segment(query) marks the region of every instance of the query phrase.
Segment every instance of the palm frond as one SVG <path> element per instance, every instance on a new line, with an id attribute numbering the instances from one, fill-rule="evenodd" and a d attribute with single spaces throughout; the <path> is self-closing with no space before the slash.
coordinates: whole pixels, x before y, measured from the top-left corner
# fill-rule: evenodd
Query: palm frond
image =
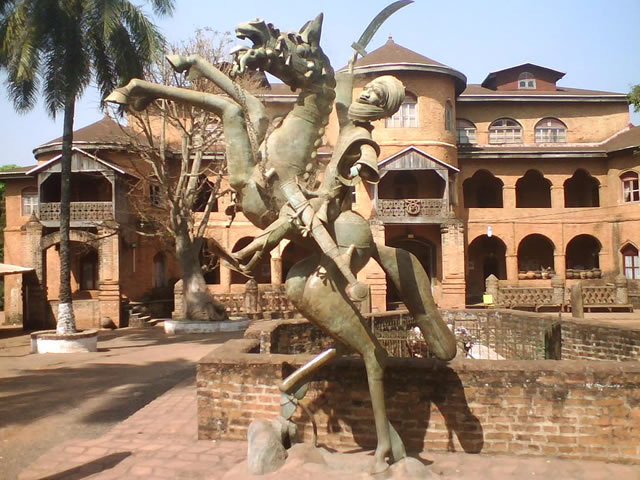
<path id="1" fill-rule="evenodd" d="M 138 53 L 140 57 L 150 61 L 158 59 L 165 46 L 165 40 L 159 31 L 139 7 L 134 6 L 130 1 L 123 2 L 122 18 L 122 22 L 129 32 L 132 38 L 132 42 L 137 46 Z"/>
<path id="2" fill-rule="evenodd" d="M 167 15 L 169 16 L 173 14 L 175 4 L 174 0 L 151 0 L 150 2 L 152 6 L 154 13 L 161 16 Z"/>

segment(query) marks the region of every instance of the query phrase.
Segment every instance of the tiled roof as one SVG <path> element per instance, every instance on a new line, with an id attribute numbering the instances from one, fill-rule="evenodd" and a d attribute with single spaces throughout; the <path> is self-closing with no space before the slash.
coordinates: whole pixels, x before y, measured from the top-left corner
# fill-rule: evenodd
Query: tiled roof
<path id="1" fill-rule="evenodd" d="M 565 73 L 546 67 L 527 62 L 522 64 L 490 72 L 482 83 L 483 86 L 490 86 L 490 84 L 495 77 L 506 72 L 513 70 L 521 70 L 525 68 L 532 70 L 544 71 L 554 79 L 554 82 L 564 77 Z"/>
<path id="2" fill-rule="evenodd" d="M 441 63 L 413 51 L 395 43 L 390 36 L 387 42 L 379 48 L 358 59 L 355 64 L 355 68 L 373 65 L 386 64 L 408 63 L 441 66 L 447 66 Z"/>
<path id="3" fill-rule="evenodd" d="M 109 117 L 105 116 L 101 120 L 74 131 L 73 136 L 74 143 L 79 142 L 104 143 L 118 143 L 125 144 L 130 142 L 129 136 L 125 133 L 120 125 Z M 62 143 L 62 136 L 43 144 L 40 147 Z"/>
<path id="4" fill-rule="evenodd" d="M 612 138 L 605 144 L 605 148 L 610 152 L 622 150 L 629 148 L 636 148 L 640 147 L 640 126 L 632 126 L 627 130 L 622 132 Z"/>
<path id="5" fill-rule="evenodd" d="M 468 84 L 461 96 L 476 95 L 505 96 L 511 96 L 515 95 L 522 96 L 591 96 L 614 95 L 626 98 L 625 94 L 614 92 L 591 90 L 563 87 L 557 87 L 557 90 L 549 91 L 530 90 L 526 89 L 514 90 L 496 90 L 485 88 L 477 84 Z"/>

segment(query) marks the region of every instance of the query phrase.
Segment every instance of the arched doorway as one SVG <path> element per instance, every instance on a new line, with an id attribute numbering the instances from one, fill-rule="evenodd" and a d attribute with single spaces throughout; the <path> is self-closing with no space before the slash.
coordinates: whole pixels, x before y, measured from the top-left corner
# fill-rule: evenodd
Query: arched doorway
<path id="1" fill-rule="evenodd" d="M 507 280 L 506 269 L 506 245 L 501 239 L 495 236 L 481 235 L 473 240 L 469 245 L 467 255 L 468 259 L 467 268 L 467 303 L 476 303 L 480 301 L 485 290 L 486 278 L 494 274 L 499 280 Z"/>

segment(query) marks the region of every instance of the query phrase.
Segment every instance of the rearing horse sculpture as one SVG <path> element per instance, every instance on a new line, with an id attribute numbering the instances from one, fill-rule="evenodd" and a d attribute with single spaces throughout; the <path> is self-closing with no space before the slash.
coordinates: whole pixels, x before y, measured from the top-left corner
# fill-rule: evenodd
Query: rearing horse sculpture
<path id="1" fill-rule="evenodd" d="M 456 354 L 455 338 L 441 318 L 431 295 L 429 278 L 418 260 L 408 252 L 375 243 L 367 220 L 351 210 L 351 187 L 360 180 L 378 182 L 377 159 L 380 147 L 371 139 L 372 121 L 391 115 L 398 109 L 404 96 L 403 84 L 394 77 L 384 76 L 369 83 L 356 101 L 352 102 L 353 72 L 336 75 L 319 45 L 323 18 L 321 14 L 296 33 L 282 33 L 272 25 L 259 20 L 240 25 L 236 31 L 239 38 L 248 38 L 254 45 L 235 50 L 234 70 L 239 73 L 255 69 L 267 71 L 295 90 L 300 89 L 295 106 L 267 136 L 268 118 L 262 102 L 215 67 L 197 56 L 167 56 L 168 60 L 175 70 L 191 76 L 203 76 L 217 85 L 226 95 L 218 95 L 155 84 L 136 79 L 111 94 L 106 101 L 129 105 L 136 110 L 143 109 L 156 98 L 170 99 L 207 110 L 221 117 L 224 130 L 230 185 L 236 191 L 238 204 L 248 219 L 265 232 L 235 255 L 235 267 L 248 274 L 261 257 L 285 238 L 305 245 L 317 253 L 293 266 L 286 279 L 286 292 L 292 302 L 304 316 L 335 339 L 340 345 L 323 353 L 285 379 L 279 387 L 286 395 L 295 392 L 308 381 L 316 370 L 348 349 L 358 352 L 364 360 L 372 403 L 378 442 L 371 471 L 380 472 L 388 468 L 387 458 L 395 462 L 406 456 L 402 441 L 386 415 L 383 381 L 387 353 L 368 327 L 356 305 L 367 294 L 367 288 L 355 276 L 372 258 L 379 263 L 398 290 L 434 355 L 443 360 L 451 360 Z M 341 132 L 319 188 L 315 188 L 316 155 L 335 102 Z"/>

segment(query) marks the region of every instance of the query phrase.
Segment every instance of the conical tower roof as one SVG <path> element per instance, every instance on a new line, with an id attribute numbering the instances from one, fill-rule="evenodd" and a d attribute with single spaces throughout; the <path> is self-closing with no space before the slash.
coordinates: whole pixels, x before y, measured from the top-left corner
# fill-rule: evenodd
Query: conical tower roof
<path id="1" fill-rule="evenodd" d="M 466 76 L 460 72 L 446 65 L 413 51 L 394 42 L 391 35 L 385 44 L 379 48 L 358 59 L 355 64 L 354 69 L 354 74 L 375 73 L 384 74 L 402 71 L 416 71 L 440 73 L 453 77 L 456 85 L 456 94 L 459 95 L 466 87 Z M 346 70 L 348 67 L 344 67 L 339 70 Z"/>

